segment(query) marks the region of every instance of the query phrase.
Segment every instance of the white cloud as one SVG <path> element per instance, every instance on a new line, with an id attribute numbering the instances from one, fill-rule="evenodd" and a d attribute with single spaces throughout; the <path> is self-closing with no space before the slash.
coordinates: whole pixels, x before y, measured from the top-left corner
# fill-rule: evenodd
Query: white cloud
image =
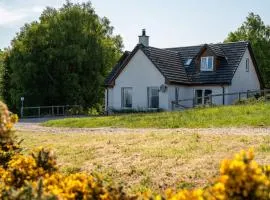
<path id="1" fill-rule="evenodd" d="M 14 10 L 10 10 L 6 9 L 0 5 L 0 25 L 10 25 L 12 23 L 18 22 L 22 20 L 26 17 L 27 17 L 26 13 L 19 11 Z"/>
<path id="2" fill-rule="evenodd" d="M 31 8 L 31 11 L 36 13 L 40 13 L 46 8 L 44 6 L 35 6 Z"/>
<path id="3" fill-rule="evenodd" d="M 20 25 L 21 23 L 31 21 L 37 19 L 38 17 L 46 7 L 46 6 L 39 5 L 29 6 L 24 5 L 20 7 L 14 8 L 16 7 L 6 7 L 8 6 L 0 3 L 0 26 L 7 26 L 9 27 L 15 25 Z"/>

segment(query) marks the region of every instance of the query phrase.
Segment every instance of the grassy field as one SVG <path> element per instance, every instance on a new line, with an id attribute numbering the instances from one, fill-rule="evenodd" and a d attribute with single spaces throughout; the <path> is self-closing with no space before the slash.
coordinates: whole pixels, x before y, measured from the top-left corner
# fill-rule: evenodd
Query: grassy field
<path id="1" fill-rule="evenodd" d="M 146 114 L 131 114 L 115 116 L 96 117 L 80 118 L 73 118 L 58 120 L 54 120 L 44 123 L 44 126 L 65 127 L 115 127 L 138 128 L 148 128 L 152 127 L 159 128 L 178 128 L 182 127 L 191 128 L 226 127 L 236 127 L 251 126 L 255 127 L 262 126 L 270 126 L 270 122 L 269 118 L 270 114 L 270 104 L 262 104 L 248 105 L 230 106 L 207 108 L 193 109 L 181 112 L 166 112 Z"/>
<path id="2" fill-rule="evenodd" d="M 83 171 L 91 172 L 96 171 L 102 173 L 108 180 L 112 179 L 117 183 L 122 184 L 128 192 L 133 193 L 144 190 L 149 187 L 156 191 L 160 191 L 168 187 L 178 188 L 192 188 L 209 184 L 218 175 L 220 161 L 225 158 L 229 158 L 240 150 L 255 147 L 256 159 L 260 164 L 270 163 L 270 136 L 252 136 L 207 134 L 193 133 L 182 131 L 172 130 L 165 132 L 165 130 L 156 130 L 142 133 L 70 133 L 66 134 L 58 133 L 17 132 L 19 139 L 24 139 L 22 144 L 26 152 L 38 146 L 48 147 L 54 150 L 58 158 L 58 162 L 60 167 L 63 172 L 68 173 Z"/>

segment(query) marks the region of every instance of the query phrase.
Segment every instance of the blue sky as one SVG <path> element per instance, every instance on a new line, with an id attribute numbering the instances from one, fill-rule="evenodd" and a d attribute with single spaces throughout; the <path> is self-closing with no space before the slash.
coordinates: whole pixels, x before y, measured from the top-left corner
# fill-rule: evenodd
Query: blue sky
<path id="1" fill-rule="evenodd" d="M 253 12 L 260 15 L 265 23 L 270 25 L 270 0 L 206 0 L 202 1 L 198 0 L 169 0 L 165 1 L 159 0 L 138 0 L 134 1 L 128 0 L 92 0 L 92 3 L 98 15 L 108 17 L 115 28 L 115 33 L 120 34 L 123 38 L 126 50 L 131 50 L 138 42 L 138 35 L 141 34 L 141 29 L 146 28 L 147 33 L 150 37 L 150 45 L 157 47 L 165 47 L 184 46 L 197 44 L 222 42 L 230 31 L 233 31 L 242 24 L 249 12 Z M 66 0 L 0 0 L 0 49 L 9 46 L 11 40 L 25 23 L 37 20 L 41 12 L 47 6 L 60 7 Z M 82 2 L 82 0 L 74 0 L 71 2 Z"/>

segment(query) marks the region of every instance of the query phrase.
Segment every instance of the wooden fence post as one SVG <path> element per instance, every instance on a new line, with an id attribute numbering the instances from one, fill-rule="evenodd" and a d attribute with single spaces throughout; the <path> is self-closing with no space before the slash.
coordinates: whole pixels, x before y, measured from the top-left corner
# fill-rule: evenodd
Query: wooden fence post
<path id="1" fill-rule="evenodd" d="M 40 119 L 40 106 L 38 109 L 38 115 Z"/>
<path id="2" fill-rule="evenodd" d="M 264 96 L 264 100 L 267 101 L 267 96 L 266 89 L 263 90 Z"/>
<path id="3" fill-rule="evenodd" d="M 239 92 L 238 95 L 238 101 L 241 101 L 241 92 Z"/>

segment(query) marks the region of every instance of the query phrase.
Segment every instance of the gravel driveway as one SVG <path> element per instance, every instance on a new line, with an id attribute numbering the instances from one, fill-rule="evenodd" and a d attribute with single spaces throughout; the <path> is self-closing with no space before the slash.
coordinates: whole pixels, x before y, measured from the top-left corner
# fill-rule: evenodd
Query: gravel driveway
<path id="1" fill-rule="evenodd" d="M 186 128 L 166 129 L 144 128 L 135 129 L 121 128 L 113 128 L 109 127 L 99 128 L 65 128 L 47 127 L 41 126 L 41 123 L 47 120 L 43 118 L 44 119 L 37 119 L 25 120 L 18 122 L 15 126 L 16 131 L 32 132 L 36 132 L 59 133 L 100 133 L 134 133 L 157 132 L 162 132 L 166 131 L 167 132 L 190 133 L 213 134 L 246 135 L 270 135 L 270 127 L 264 128 L 253 128 L 249 127 L 239 128 Z"/>

